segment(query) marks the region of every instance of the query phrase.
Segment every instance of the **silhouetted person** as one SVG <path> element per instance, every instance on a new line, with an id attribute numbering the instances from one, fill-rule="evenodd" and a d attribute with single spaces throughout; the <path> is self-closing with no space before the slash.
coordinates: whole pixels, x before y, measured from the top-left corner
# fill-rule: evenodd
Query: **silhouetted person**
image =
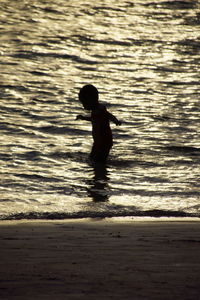
<path id="1" fill-rule="evenodd" d="M 109 152 L 112 147 L 113 143 L 112 132 L 110 126 L 110 121 L 114 122 L 117 125 L 121 125 L 121 122 L 117 118 L 107 111 L 106 107 L 99 103 L 99 97 L 98 90 L 92 85 L 85 85 L 80 90 L 79 95 L 79 99 L 85 109 L 91 111 L 90 116 L 86 116 L 80 115 L 77 116 L 77 120 L 86 120 L 92 122 L 92 133 L 94 142 L 93 145 L 92 150 L 90 154 L 90 158 L 95 161 L 105 161 L 109 154 Z"/>

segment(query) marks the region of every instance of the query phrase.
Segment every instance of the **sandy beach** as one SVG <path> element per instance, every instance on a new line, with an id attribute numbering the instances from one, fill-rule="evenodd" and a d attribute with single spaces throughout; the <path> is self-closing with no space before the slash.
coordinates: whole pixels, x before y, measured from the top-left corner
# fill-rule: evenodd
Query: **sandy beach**
<path id="1" fill-rule="evenodd" d="M 157 300 L 185 299 L 200 300 L 200 221 L 193 219 L 139 219 L 135 218 L 129 219 L 115 218 L 117 219 L 94 220 L 42 221 L 0 221 L 0 300 L 14 299 L 18 300 L 47 299 L 55 300 L 70 299 L 136 299 Z"/>

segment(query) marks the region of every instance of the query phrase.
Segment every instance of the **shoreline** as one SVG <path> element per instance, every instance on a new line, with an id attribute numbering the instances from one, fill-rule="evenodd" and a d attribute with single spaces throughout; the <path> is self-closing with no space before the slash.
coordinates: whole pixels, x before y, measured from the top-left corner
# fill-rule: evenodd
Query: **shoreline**
<path id="1" fill-rule="evenodd" d="M 116 216 L 108 217 L 110 216 L 102 217 L 96 216 L 98 217 L 87 217 L 67 218 L 59 219 L 61 218 L 49 219 L 42 219 L 44 218 L 38 219 L 29 219 L 25 218 L 19 219 L 0 219 L 0 226 L 4 224 L 9 224 L 9 223 L 14 225 L 14 223 L 18 224 L 19 223 L 44 223 L 65 222 L 63 223 L 72 222 L 93 222 L 97 221 L 102 222 L 120 223 L 139 222 L 200 222 L 200 217 L 186 216 L 182 217 L 166 216 L 157 217 L 153 216 Z"/>
<path id="2" fill-rule="evenodd" d="M 114 218 L 98 219 L 40 220 L 0 221 L 0 299 L 5 300 L 31 300 L 36 298 L 40 300 L 50 299 L 54 300 L 75 299 L 103 299 L 168 300 L 172 299 L 189 300 L 200 299 L 200 239 L 199 235 L 200 229 L 200 220 L 196 218 L 152 218 L 144 217 L 124 218 L 118 217 Z"/>

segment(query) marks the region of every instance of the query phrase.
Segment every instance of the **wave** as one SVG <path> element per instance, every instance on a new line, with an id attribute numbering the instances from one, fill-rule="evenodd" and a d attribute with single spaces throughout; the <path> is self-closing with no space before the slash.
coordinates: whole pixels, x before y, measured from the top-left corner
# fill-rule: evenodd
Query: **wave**
<path id="1" fill-rule="evenodd" d="M 200 214 L 196 213 L 192 213 L 181 211 L 160 210 L 154 209 L 156 210 L 137 211 L 133 211 L 125 212 L 124 211 L 114 212 L 109 211 L 103 212 L 101 211 L 97 212 L 89 211 L 69 213 L 57 212 L 35 212 L 21 213 L 17 213 L 6 215 L 0 215 L 0 220 L 24 220 L 22 219 L 29 220 L 57 220 L 72 219 L 95 218 L 101 218 L 124 217 L 153 217 L 157 218 L 166 217 L 177 217 L 186 218 L 184 217 L 200 218 Z"/>
<path id="2" fill-rule="evenodd" d="M 52 52 L 44 53 L 46 52 L 38 52 L 30 51 L 26 50 L 28 51 L 20 51 L 10 55 L 12 57 L 22 59 L 33 59 L 37 57 L 46 57 L 58 59 L 66 59 L 71 60 L 75 62 L 87 64 L 91 65 L 92 64 L 98 64 L 99 62 L 95 60 L 90 60 L 81 58 L 80 56 L 74 55 L 65 54 Z"/>

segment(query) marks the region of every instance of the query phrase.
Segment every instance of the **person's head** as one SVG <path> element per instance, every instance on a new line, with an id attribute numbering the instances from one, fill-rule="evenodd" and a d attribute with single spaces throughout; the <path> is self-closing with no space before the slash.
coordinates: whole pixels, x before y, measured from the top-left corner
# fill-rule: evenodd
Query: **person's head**
<path id="1" fill-rule="evenodd" d="M 84 108 L 84 109 L 89 110 L 93 110 L 97 107 L 99 103 L 98 101 L 99 97 L 98 95 L 98 91 L 96 87 L 92 85 L 85 85 L 80 89 L 79 96 L 79 100 L 82 104 Z"/>

